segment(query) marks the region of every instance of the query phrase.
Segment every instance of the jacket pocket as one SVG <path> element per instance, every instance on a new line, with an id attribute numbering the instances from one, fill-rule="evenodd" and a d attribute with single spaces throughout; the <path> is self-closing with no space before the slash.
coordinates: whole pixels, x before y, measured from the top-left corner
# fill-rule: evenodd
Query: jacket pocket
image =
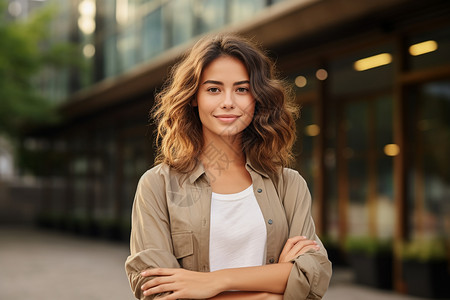
<path id="1" fill-rule="evenodd" d="M 180 232 L 176 232 L 172 233 L 172 240 L 173 244 L 174 254 L 176 258 L 182 267 L 189 270 L 192 270 L 193 266 L 194 242 L 193 244 L 193 231 L 182 231 Z"/>

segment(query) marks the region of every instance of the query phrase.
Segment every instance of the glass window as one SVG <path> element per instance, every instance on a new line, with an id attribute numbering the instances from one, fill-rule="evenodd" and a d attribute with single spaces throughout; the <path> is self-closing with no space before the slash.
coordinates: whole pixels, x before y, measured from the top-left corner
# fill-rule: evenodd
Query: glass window
<path id="1" fill-rule="evenodd" d="M 376 113 L 375 117 L 376 155 L 375 167 L 376 179 L 375 195 L 376 203 L 376 213 L 377 235 L 381 238 L 391 238 L 393 235 L 395 215 L 393 177 L 393 157 L 398 154 L 398 146 L 393 144 L 393 102 L 391 96 L 386 95 L 378 98 L 374 104 Z"/>
<path id="2" fill-rule="evenodd" d="M 130 136 L 123 140 L 123 174 L 122 197 L 123 208 L 121 212 L 123 218 L 130 218 L 132 206 L 137 184 L 139 179 L 142 175 L 149 167 L 146 152 L 145 143 L 141 136 L 136 137 L 134 136 Z"/>
<path id="3" fill-rule="evenodd" d="M 225 25 L 226 19 L 226 0 L 202 0 L 197 2 L 197 12 L 199 33 L 207 32 L 221 27 Z"/>
<path id="4" fill-rule="evenodd" d="M 233 23 L 247 20 L 253 17 L 258 12 L 262 10 L 266 5 L 266 0 L 230 0 L 230 21 Z"/>
<path id="5" fill-rule="evenodd" d="M 319 126 L 315 119 L 315 106 L 310 104 L 308 105 L 304 104 L 301 109 L 301 116 L 299 120 L 297 120 L 297 139 L 293 149 L 296 160 L 295 163 L 296 168 L 299 172 L 306 180 L 310 189 L 311 193 L 313 193 L 314 183 L 314 174 L 317 163 L 315 160 L 314 152 L 315 146 L 315 139 L 320 131 Z"/>
<path id="6" fill-rule="evenodd" d="M 345 150 L 346 156 L 351 157 L 359 154 L 363 151 L 367 151 L 368 145 L 368 126 L 367 122 L 369 115 L 367 102 L 357 102 L 349 105 L 346 110 L 345 115 L 344 127 L 345 127 L 347 134 L 347 147 Z"/>
<path id="7" fill-rule="evenodd" d="M 408 138 L 412 161 L 409 165 L 409 196 L 410 217 L 413 235 L 425 236 L 432 235 L 450 236 L 450 201 L 450 174 L 449 169 L 450 161 L 449 157 L 450 149 L 450 96 L 450 79 L 440 81 L 431 82 L 412 89 L 408 95 L 408 103 L 413 102 L 408 107 L 409 111 L 410 123 Z"/>
<path id="8" fill-rule="evenodd" d="M 108 36 L 112 34 L 115 34 L 117 22 L 116 24 L 116 0 L 112 0 L 114 2 L 109 5 L 102 5 L 101 9 L 97 8 L 96 10 L 98 18 L 99 18 L 103 21 L 103 25 L 101 26 L 97 26 L 97 31 L 100 27 L 101 31 L 102 32 L 98 32 L 95 34 L 100 34 L 103 36 Z M 99 3 L 96 4 L 99 5 Z"/>
<path id="9" fill-rule="evenodd" d="M 163 20 L 162 7 L 158 7 L 158 8 L 151 12 L 144 18 L 143 23 L 143 41 L 142 46 L 144 59 L 149 59 L 155 56 L 163 51 L 165 46 L 165 28 L 163 25 Z"/>
<path id="10" fill-rule="evenodd" d="M 139 58 L 137 54 L 139 49 L 137 49 L 140 45 L 138 35 L 138 31 L 136 27 L 136 24 L 132 24 L 124 29 L 123 32 L 118 35 L 117 40 L 117 46 L 118 54 L 120 65 L 120 71 L 124 71 L 132 67 L 137 64 Z"/>
<path id="11" fill-rule="evenodd" d="M 394 71 L 392 63 L 393 61 L 393 47 L 390 45 L 379 46 L 379 47 L 357 53 L 350 56 L 330 63 L 330 88 L 332 95 L 337 96 L 353 94 L 357 94 L 363 92 L 374 91 L 391 87 L 394 80 Z"/>
<path id="12" fill-rule="evenodd" d="M 325 187 L 326 191 L 325 196 L 327 219 L 327 233 L 333 240 L 337 240 L 339 233 L 339 209 L 338 194 L 337 155 L 336 151 L 337 145 L 337 119 L 336 117 L 337 105 L 335 101 L 327 101 L 326 118 L 327 125 L 324 131 L 325 139 L 324 166 L 325 164 Z"/>
<path id="13" fill-rule="evenodd" d="M 302 101 L 302 94 L 304 94 L 311 91 L 316 91 L 318 87 L 318 81 L 315 75 L 316 71 L 316 69 L 312 68 L 306 68 L 291 76 L 290 81 L 294 84 L 297 95 L 299 95 L 299 100 Z"/>
<path id="14" fill-rule="evenodd" d="M 388 95 L 379 95 L 356 101 L 348 101 L 345 106 L 344 111 L 343 130 L 345 145 L 342 150 L 345 165 L 343 175 L 347 177 L 347 185 L 349 205 L 348 234 L 360 236 L 368 235 L 380 238 L 389 238 L 393 237 L 394 220 L 393 189 L 393 161 L 392 157 L 398 154 L 398 148 L 392 141 L 393 120 L 392 97 Z"/>
<path id="15" fill-rule="evenodd" d="M 368 137 L 368 123 L 367 123 L 369 111 L 368 110 L 369 107 L 367 102 L 354 102 L 347 105 L 344 114 L 344 125 L 346 141 L 346 146 L 343 150 L 343 154 L 346 159 L 347 177 L 348 182 L 349 212 L 348 228 L 351 235 L 363 235 L 368 233 L 367 215 L 368 215 L 367 205 L 368 195 L 368 163 L 367 159 Z"/>
<path id="16" fill-rule="evenodd" d="M 74 215 L 87 215 L 88 199 L 87 200 L 88 193 L 88 179 L 87 181 L 88 164 L 86 156 L 80 155 L 73 160 L 72 165 L 73 182 L 74 200 Z"/>
<path id="17" fill-rule="evenodd" d="M 117 75 L 119 71 L 118 68 L 117 59 L 118 61 L 117 55 L 116 40 L 116 36 L 114 35 L 110 35 L 106 40 L 104 49 L 105 53 L 104 57 L 105 61 L 104 66 L 105 70 L 105 74 L 107 77 L 111 77 Z"/>
<path id="18" fill-rule="evenodd" d="M 172 0 L 170 3 L 170 8 L 172 12 L 172 47 L 183 43 L 189 40 L 194 34 L 194 11 L 193 11 L 195 3 L 191 0 Z"/>

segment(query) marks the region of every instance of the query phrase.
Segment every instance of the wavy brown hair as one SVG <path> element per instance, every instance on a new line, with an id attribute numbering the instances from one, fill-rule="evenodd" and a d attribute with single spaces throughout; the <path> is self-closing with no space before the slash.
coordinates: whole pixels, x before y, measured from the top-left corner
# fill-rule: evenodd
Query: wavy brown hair
<path id="1" fill-rule="evenodd" d="M 292 104 L 289 90 L 284 82 L 278 79 L 275 71 L 274 64 L 263 51 L 248 40 L 233 34 L 225 34 L 213 36 L 207 36 L 198 41 L 188 53 L 171 69 L 168 79 L 159 93 L 155 97 L 156 104 L 152 112 L 154 118 L 157 124 L 157 136 L 156 140 L 158 152 L 155 163 L 165 163 L 179 171 L 185 173 L 192 171 L 195 167 L 204 145 L 202 127 L 197 108 L 191 105 L 192 101 L 196 96 L 202 71 L 207 65 L 220 56 L 229 56 L 240 60 L 247 69 L 250 80 L 250 89 L 255 99 L 255 111 L 252 122 L 242 133 L 242 148 L 247 157 L 254 165 L 272 176 L 277 177 L 281 167 L 287 166 L 293 157 L 291 151 L 295 138 L 295 117 L 297 113 L 296 107 Z"/>

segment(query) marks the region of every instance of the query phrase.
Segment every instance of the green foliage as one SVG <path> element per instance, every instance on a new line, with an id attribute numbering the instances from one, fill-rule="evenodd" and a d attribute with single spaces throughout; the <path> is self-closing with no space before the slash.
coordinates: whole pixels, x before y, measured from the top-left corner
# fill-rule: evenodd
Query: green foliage
<path id="1" fill-rule="evenodd" d="M 448 253 L 446 245 L 444 239 L 434 238 L 427 239 L 423 238 L 419 238 L 411 241 L 403 246 L 402 252 L 402 256 L 405 261 L 417 261 L 421 262 L 434 261 L 446 261 Z"/>
<path id="2" fill-rule="evenodd" d="M 348 252 L 357 253 L 362 253 L 372 255 L 384 253 L 392 253 L 392 240 L 382 240 L 370 237 L 348 237 L 345 243 L 345 247 Z"/>
<path id="3" fill-rule="evenodd" d="M 27 20 L 7 20 L 6 4 L 1 0 L 0 5 L 0 124 L 0 134 L 14 137 L 18 135 L 25 126 L 32 126 L 36 124 L 55 123 L 58 119 L 55 104 L 42 96 L 33 82 L 33 77 L 37 76 L 44 68 L 53 67 L 59 67 L 80 63 L 81 52 L 72 45 L 66 43 L 60 44 L 52 44 L 50 37 L 50 22 L 55 12 L 55 8 L 47 7 L 34 13 Z"/>

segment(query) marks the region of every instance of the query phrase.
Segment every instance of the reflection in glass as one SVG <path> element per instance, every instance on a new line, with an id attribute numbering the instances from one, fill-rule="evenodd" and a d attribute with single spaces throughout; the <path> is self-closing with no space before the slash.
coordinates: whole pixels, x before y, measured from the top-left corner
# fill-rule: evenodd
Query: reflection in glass
<path id="1" fill-rule="evenodd" d="M 449 155 L 450 151 L 450 80 L 444 80 L 425 84 L 410 91 L 408 100 L 412 102 L 409 108 L 410 123 L 409 132 L 409 148 L 411 152 L 412 163 L 408 165 L 409 169 L 410 196 L 409 201 L 410 208 L 411 232 L 413 236 L 450 236 L 450 173 L 449 169 L 450 161 Z"/>
<path id="2" fill-rule="evenodd" d="M 314 115 L 316 108 L 310 104 L 308 105 L 302 105 L 301 114 L 301 118 L 297 122 L 297 140 L 294 146 L 294 153 L 296 160 L 296 168 L 299 172 L 306 180 L 310 189 L 311 193 L 313 193 L 314 183 L 314 172 L 316 172 L 317 164 L 315 160 L 314 150 L 315 144 L 315 138 L 317 135 L 308 134 L 308 130 L 314 130 L 309 126 L 318 127 L 314 122 L 316 122 Z"/>
<path id="3" fill-rule="evenodd" d="M 226 9 L 227 5 L 226 0 L 203 0 L 198 2 L 197 1 L 196 13 L 198 20 L 199 33 L 202 33 L 217 29 L 226 24 Z"/>
<path id="4" fill-rule="evenodd" d="M 163 51 L 165 44 L 165 40 L 164 40 L 166 32 L 163 21 L 162 7 L 158 7 L 144 18 L 143 23 L 143 37 L 142 48 L 144 60 L 147 60 L 155 56 Z"/>
<path id="5" fill-rule="evenodd" d="M 346 141 L 346 146 L 342 152 L 346 163 L 349 207 L 348 234 L 355 236 L 374 236 L 380 238 L 392 238 L 394 225 L 393 184 L 393 162 L 391 156 L 387 156 L 384 151 L 386 144 L 393 146 L 392 139 L 393 121 L 392 98 L 388 95 L 369 98 L 364 101 L 352 101 L 346 105 L 344 115 L 345 119 L 344 126 Z"/>
<path id="6" fill-rule="evenodd" d="M 194 36 L 194 12 L 193 10 L 194 4 L 192 0 L 172 0 L 170 3 L 170 8 L 172 12 L 172 46 L 175 46 L 187 41 Z"/>
<path id="7" fill-rule="evenodd" d="M 245 21 L 253 17 L 256 13 L 264 8 L 266 4 L 266 0 L 229 0 L 231 6 L 230 15 L 230 19 L 232 23 L 238 22 Z"/>

